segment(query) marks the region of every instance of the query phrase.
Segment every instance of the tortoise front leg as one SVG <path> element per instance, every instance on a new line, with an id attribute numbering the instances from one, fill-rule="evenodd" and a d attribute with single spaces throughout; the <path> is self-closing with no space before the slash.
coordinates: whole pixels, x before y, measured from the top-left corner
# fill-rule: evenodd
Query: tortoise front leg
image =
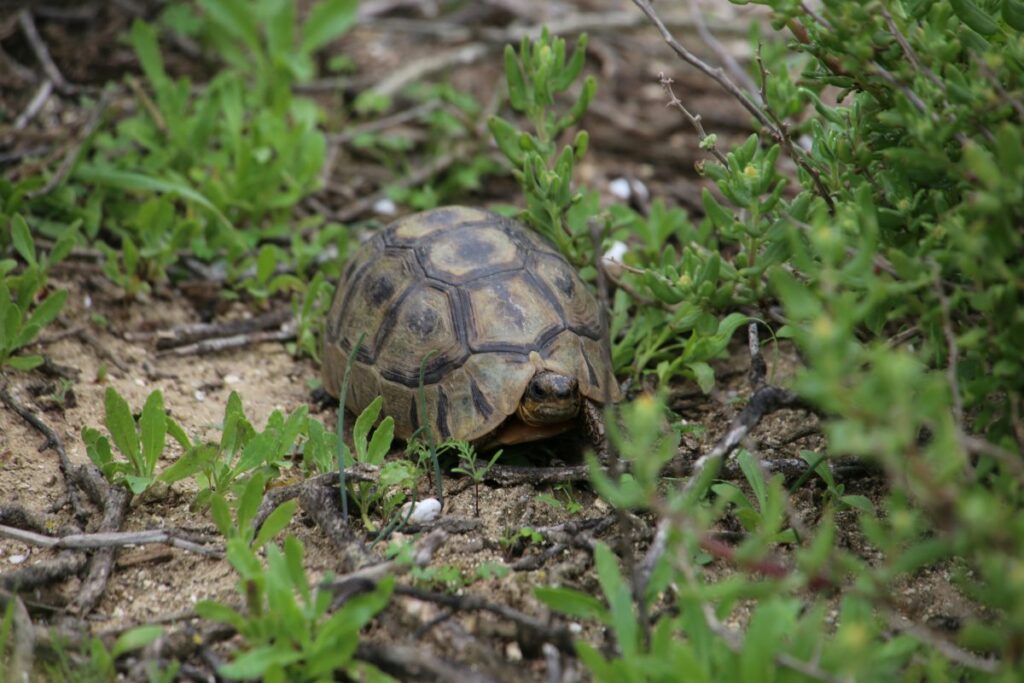
<path id="1" fill-rule="evenodd" d="M 581 412 L 583 431 L 586 444 L 592 446 L 603 464 L 607 464 L 608 449 L 607 438 L 602 407 L 594 401 L 585 400 L 581 407 Z"/>

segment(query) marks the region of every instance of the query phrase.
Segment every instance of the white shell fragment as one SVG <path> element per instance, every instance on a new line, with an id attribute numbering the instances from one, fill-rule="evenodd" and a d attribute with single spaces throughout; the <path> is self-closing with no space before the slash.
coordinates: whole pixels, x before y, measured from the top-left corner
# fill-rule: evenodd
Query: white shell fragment
<path id="1" fill-rule="evenodd" d="M 623 177 L 613 179 L 609 184 L 609 190 L 612 195 L 619 199 L 624 201 L 629 199 L 632 193 L 629 180 Z"/>
<path id="2" fill-rule="evenodd" d="M 628 245 L 621 241 L 615 241 L 603 255 L 602 262 L 605 269 L 611 276 L 616 278 L 620 276 L 623 270 L 623 258 L 628 251 Z"/>
<path id="3" fill-rule="evenodd" d="M 391 216 L 397 214 L 397 207 L 394 201 L 388 198 L 384 198 L 374 203 L 373 208 L 374 212 L 381 215 Z"/>
<path id="4" fill-rule="evenodd" d="M 411 524 L 421 524 L 430 522 L 435 520 L 440 516 L 441 508 L 441 504 L 436 498 L 427 498 L 422 500 L 417 501 L 407 521 Z M 402 516 L 409 514 L 409 507 L 410 503 L 406 503 L 402 508 Z"/>

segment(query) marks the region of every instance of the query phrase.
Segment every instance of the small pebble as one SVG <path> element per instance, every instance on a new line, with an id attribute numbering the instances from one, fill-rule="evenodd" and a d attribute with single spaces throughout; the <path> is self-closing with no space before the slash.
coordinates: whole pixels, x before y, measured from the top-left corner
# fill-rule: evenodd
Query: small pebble
<path id="1" fill-rule="evenodd" d="M 11 555 L 8 559 L 9 563 L 17 565 L 22 563 L 28 558 L 28 554 L 17 554 Z"/>
<path id="2" fill-rule="evenodd" d="M 632 191 L 629 180 L 623 177 L 613 179 L 609 184 L 609 190 L 613 196 L 624 201 L 629 199 L 632 195 Z"/>
<path id="3" fill-rule="evenodd" d="M 614 277 L 620 276 L 623 270 L 623 258 L 628 251 L 628 245 L 621 241 L 614 241 L 603 255 L 602 260 L 606 270 Z"/>
<path id="4" fill-rule="evenodd" d="M 194 392 L 194 396 L 197 401 L 204 401 L 206 397 L 206 392 L 200 389 L 198 389 Z"/>
<path id="5" fill-rule="evenodd" d="M 134 381 L 137 386 L 144 387 L 146 386 L 145 381 L 144 379 L 137 377 Z"/>
<path id="6" fill-rule="evenodd" d="M 92 299 L 90 295 L 86 294 L 83 298 L 83 303 L 84 307 L 88 309 L 92 307 Z"/>
<path id="7" fill-rule="evenodd" d="M 386 198 L 378 201 L 373 205 L 373 209 L 376 213 L 389 216 L 397 214 L 397 207 L 394 201 Z"/>
<path id="8" fill-rule="evenodd" d="M 518 644 L 514 641 L 508 643 L 505 648 L 505 653 L 507 661 L 516 662 L 522 661 L 523 654 Z"/>
<path id="9" fill-rule="evenodd" d="M 428 498 L 416 502 L 411 515 L 408 521 L 412 524 L 422 524 L 436 520 L 440 516 L 441 508 L 441 504 L 436 498 Z M 402 507 L 402 515 L 408 514 L 409 508 L 409 502 Z"/>
<path id="10" fill-rule="evenodd" d="M 236 384 L 241 382 L 241 378 L 237 375 L 233 374 L 228 374 L 223 378 L 224 384 Z"/>

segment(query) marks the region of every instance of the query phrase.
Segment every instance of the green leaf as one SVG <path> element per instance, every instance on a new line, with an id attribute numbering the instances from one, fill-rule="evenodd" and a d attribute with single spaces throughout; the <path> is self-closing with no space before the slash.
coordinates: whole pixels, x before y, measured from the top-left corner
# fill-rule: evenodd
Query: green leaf
<path id="1" fill-rule="evenodd" d="M 869 514 L 873 514 L 875 512 L 874 505 L 870 499 L 862 495 L 851 494 L 849 495 L 845 495 L 840 498 L 840 501 L 848 506 Z"/>
<path id="2" fill-rule="evenodd" d="M 68 291 L 63 289 L 54 292 L 43 301 L 39 305 L 30 316 L 26 322 L 26 325 L 37 325 L 40 329 L 44 327 L 54 320 L 61 311 L 68 297 Z"/>
<path id="3" fill-rule="evenodd" d="M 238 501 L 237 512 L 238 528 L 251 539 L 253 530 L 249 528 L 249 524 L 255 516 L 263 498 L 266 478 L 260 474 L 254 474 L 247 483 Z"/>
<path id="4" fill-rule="evenodd" d="M 753 490 L 756 499 L 758 503 L 758 508 L 761 512 L 765 512 L 768 494 L 763 472 L 759 464 L 751 453 L 744 449 L 740 451 L 737 459 L 742 472 Z"/>
<path id="5" fill-rule="evenodd" d="M 209 445 L 199 445 L 188 450 L 172 464 L 163 470 L 157 479 L 168 484 L 190 477 L 202 469 L 205 464 L 212 461 L 216 456 L 217 452 L 215 448 Z M 172 420 L 168 417 L 167 422 L 171 424 Z"/>
<path id="6" fill-rule="evenodd" d="M 1002 0 L 1001 13 L 1003 20 L 1010 26 L 1018 31 L 1024 31 L 1024 3 L 1020 0 Z"/>
<path id="7" fill-rule="evenodd" d="M 488 127 L 498 147 L 507 158 L 518 167 L 522 163 L 523 151 L 519 143 L 519 131 L 510 123 L 499 116 L 491 116 L 488 120 Z"/>
<path id="8" fill-rule="evenodd" d="M 715 381 L 715 376 L 713 368 L 707 363 L 702 361 L 687 363 L 687 366 L 693 373 L 698 385 L 703 393 L 708 394 L 713 389 Z"/>
<path id="9" fill-rule="evenodd" d="M 388 415 L 380 424 L 375 431 L 367 449 L 366 460 L 367 464 L 378 465 L 382 463 L 390 448 L 393 440 L 394 432 L 394 421 L 392 417 Z"/>
<path id="10" fill-rule="evenodd" d="M 999 29 L 998 24 L 983 10 L 971 0 L 949 0 L 950 4 L 957 15 L 966 25 L 978 33 L 987 36 L 995 34 Z"/>
<path id="11" fill-rule="evenodd" d="M 171 416 L 166 416 L 166 426 L 167 432 L 181 447 L 186 452 L 192 449 L 192 445 L 187 434 L 181 426 Z"/>
<path id="12" fill-rule="evenodd" d="M 195 607 L 196 613 L 202 618 L 207 620 L 225 623 L 230 625 L 240 632 L 245 628 L 245 620 L 240 613 L 228 606 L 215 601 L 203 600 L 197 603 Z"/>
<path id="13" fill-rule="evenodd" d="M 211 511 L 211 516 L 218 530 L 223 536 L 227 537 L 231 536 L 233 528 L 230 509 L 224 497 L 219 494 L 213 494 L 210 499 Z"/>
<path id="14" fill-rule="evenodd" d="M 24 356 L 14 356 L 7 358 L 4 362 L 5 365 L 15 370 L 27 371 L 39 366 L 45 361 L 41 355 L 26 355 Z"/>
<path id="15" fill-rule="evenodd" d="M 127 457 L 135 473 L 140 473 L 144 471 L 140 461 L 140 445 L 135 422 L 130 409 L 124 398 L 120 396 L 113 387 L 108 387 L 105 393 L 105 409 L 106 419 L 105 423 L 115 445 L 121 453 Z"/>
<path id="16" fill-rule="evenodd" d="M 257 534 L 252 546 L 255 549 L 261 548 L 264 544 L 273 538 L 288 525 L 297 509 L 297 501 L 291 500 L 280 505 L 269 514 Z"/>
<path id="17" fill-rule="evenodd" d="M 144 625 L 129 630 L 122 634 L 115 642 L 111 649 L 111 655 L 115 659 L 128 652 L 142 648 L 160 637 L 163 633 L 163 627 L 155 625 Z"/>
<path id="18" fill-rule="evenodd" d="M 538 587 L 533 590 L 536 597 L 551 608 L 571 617 L 585 619 L 597 619 L 605 622 L 608 617 L 608 611 L 602 602 L 594 596 L 573 589 L 558 587 L 553 588 L 547 587 Z"/>
<path id="19" fill-rule="evenodd" d="M 232 36 L 239 39 L 253 52 L 258 52 L 260 47 L 260 32 L 257 15 L 252 11 L 253 7 L 243 0 L 199 0 L 199 5 L 222 30 Z"/>
<path id="20" fill-rule="evenodd" d="M 151 393 L 144 404 L 139 423 L 141 434 L 141 447 L 142 461 L 145 465 L 147 473 L 152 474 L 158 459 L 164 450 L 166 433 L 166 413 L 164 407 L 162 393 L 158 390 Z"/>
<path id="21" fill-rule="evenodd" d="M 611 624 L 623 656 L 627 658 L 636 654 L 639 643 L 639 630 L 630 588 L 621 575 L 617 558 L 606 544 L 599 542 L 594 546 L 594 557 L 599 583 L 610 607 Z"/>
<path id="22" fill-rule="evenodd" d="M 146 491 L 155 479 L 151 476 L 142 476 L 131 474 L 126 474 L 124 479 L 128 487 L 134 495 L 139 495 Z"/>
<path id="23" fill-rule="evenodd" d="M 12 231 L 11 235 L 14 247 L 19 254 L 29 265 L 33 266 L 37 265 L 36 254 L 34 245 L 29 228 L 24 218 L 19 214 L 15 214 L 11 219 L 11 227 Z"/>
<path id="24" fill-rule="evenodd" d="M 75 172 L 75 177 L 80 180 L 107 186 L 129 192 L 168 194 L 193 202 L 213 213 L 227 228 L 231 228 L 231 224 L 224 214 L 206 197 L 184 182 L 157 178 L 144 174 L 107 168 L 91 164 L 80 164 Z"/>
<path id="25" fill-rule="evenodd" d="M 243 653 L 229 663 L 218 667 L 218 673 L 222 676 L 233 679 L 249 679 L 260 678 L 272 665 L 286 666 L 302 659 L 303 653 L 289 649 L 287 643 L 283 642 L 278 644 L 259 647 Z"/>
<path id="26" fill-rule="evenodd" d="M 383 398 L 379 395 L 361 412 L 356 421 L 353 430 L 353 439 L 356 449 L 357 454 L 362 455 L 366 454 L 367 437 L 371 428 L 376 421 L 382 409 Z"/>
<path id="27" fill-rule="evenodd" d="M 129 35 L 129 40 L 139 60 L 140 65 L 146 77 L 158 92 L 165 87 L 168 81 L 157 39 L 157 30 L 149 24 L 137 18 L 133 23 Z"/>
<path id="28" fill-rule="evenodd" d="M 347 31 L 354 23 L 358 15 L 358 0 L 326 0 L 315 5 L 311 11 L 303 27 L 302 51 L 308 54 L 318 49 Z"/>
<path id="29" fill-rule="evenodd" d="M 504 52 L 504 60 L 506 80 L 508 88 L 510 103 L 514 109 L 521 112 L 525 111 L 528 105 L 527 96 L 527 91 L 523 75 L 514 48 L 510 45 L 506 45 Z"/>

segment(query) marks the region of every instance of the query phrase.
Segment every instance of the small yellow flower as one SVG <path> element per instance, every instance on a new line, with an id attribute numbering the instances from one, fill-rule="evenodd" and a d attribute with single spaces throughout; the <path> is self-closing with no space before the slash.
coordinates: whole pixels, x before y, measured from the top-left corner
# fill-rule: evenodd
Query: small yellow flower
<path id="1" fill-rule="evenodd" d="M 832 337 L 835 327 L 832 320 L 828 317 L 823 315 L 815 319 L 812 325 L 812 331 L 815 336 L 822 339 L 827 339 Z"/>

